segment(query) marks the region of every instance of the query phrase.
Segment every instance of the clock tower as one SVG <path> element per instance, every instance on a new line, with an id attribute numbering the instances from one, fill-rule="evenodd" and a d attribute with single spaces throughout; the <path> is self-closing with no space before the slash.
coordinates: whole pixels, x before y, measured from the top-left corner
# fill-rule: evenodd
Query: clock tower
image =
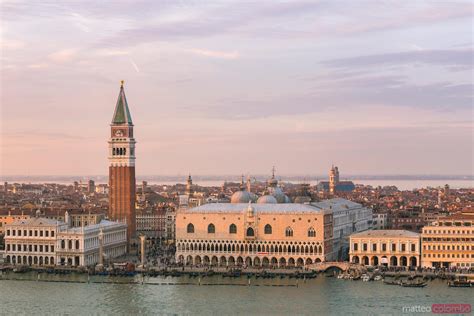
<path id="1" fill-rule="evenodd" d="M 136 189 L 135 168 L 135 141 L 133 133 L 133 125 L 125 94 L 122 80 L 118 98 L 111 124 L 111 134 L 108 142 L 109 146 L 109 219 L 126 222 L 128 226 L 127 233 L 127 239 L 130 250 L 130 245 L 135 242 L 136 234 L 136 230 L 135 193 Z"/>

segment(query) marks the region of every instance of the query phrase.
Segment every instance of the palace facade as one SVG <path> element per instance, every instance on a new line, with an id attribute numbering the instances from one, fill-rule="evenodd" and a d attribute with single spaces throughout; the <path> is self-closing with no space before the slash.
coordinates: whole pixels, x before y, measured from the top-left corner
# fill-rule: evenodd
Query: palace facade
<path id="1" fill-rule="evenodd" d="M 420 254 L 421 250 L 420 243 L 420 235 L 416 233 L 404 230 L 369 230 L 363 232 L 357 233 L 350 236 L 350 262 L 357 264 L 376 266 L 405 267 L 416 267 L 420 265 Z"/>
<path id="2" fill-rule="evenodd" d="M 176 217 L 176 261 L 188 265 L 237 266 L 271 266 L 275 267 L 300 266 L 325 261 L 332 252 L 332 241 L 333 226 L 332 213 L 307 204 L 279 203 L 274 202 L 265 204 L 262 200 L 258 203 L 212 203 L 193 208 L 179 210 Z"/>
<path id="3" fill-rule="evenodd" d="M 7 263 L 15 265 L 46 266 L 62 265 L 77 266 L 87 266 L 97 264 L 101 259 L 110 259 L 125 255 L 127 247 L 127 224 L 103 220 L 99 223 L 80 227 L 69 227 L 71 221 L 66 212 L 66 223 L 42 217 L 35 217 L 19 220 L 6 225 L 4 261 Z"/>
<path id="4" fill-rule="evenodd" d="M 5 226 L 5 247 L 4 258 L 5 262 L 15 265 L 55 265 L 56 261 L 56 254 L 55 250 L 57 237 L 59 231 L 68 227 L 64 222 L 38 217 L 31 218 L 18 220 Z"/>
<path id="5" fill-rule="evenodd" d="M 78 266 L 89 266 L 101 263 L 101 261 L 116 258 L 125 255 L 127 251 L 127 224 L 103 220 L 99 223 L 81 227 L 66 228 L 59 231 L 56 243 L 56 259 L 57 265 Z"/>

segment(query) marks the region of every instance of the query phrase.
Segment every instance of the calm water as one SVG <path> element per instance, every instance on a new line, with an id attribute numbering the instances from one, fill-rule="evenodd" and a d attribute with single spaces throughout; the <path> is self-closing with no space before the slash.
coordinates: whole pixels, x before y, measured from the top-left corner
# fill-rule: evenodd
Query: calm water
<path id="1" fill-rule="evenodd" d="M 385 285 L 381 282 L 346 281 L 321 276 L 316 279 L 298 282 L 298 287 L 284 287 L 264 286 L 281 284 L 296 285 L 296 279 L 283 279 L 251 280 L 252 286 L 215 285 L 219 283 L 245 284 L 248 279 L 224 279 L 219 276 L 202 278 L 202 283 L 215 284 L 197 286 L 198 280 L 186 277 L 174 278 L 151 278 L 145 282 L 170 283 L 180 283 L 191 282 L 197 285 L 99 284 L 54 283 L 27 281 L 0 280 L 0 314 L 40 314 L 120 315 L 187 314 L 219 314 L 223 315 L 238 314 L 264 314 L 319 315 L 325 314 L 338 315 L 401 315 L 403 306 L 430 306 L 436 303 L 453 303 L 474 304 L 474 289 L 450 288 L 442 281 L 431 281 L 426 288 L 407 288 Z M 131 281 L 125 278 L 114 278 L 115 281 Z M 97 276 L 96 280 L 107 280 Z"/>

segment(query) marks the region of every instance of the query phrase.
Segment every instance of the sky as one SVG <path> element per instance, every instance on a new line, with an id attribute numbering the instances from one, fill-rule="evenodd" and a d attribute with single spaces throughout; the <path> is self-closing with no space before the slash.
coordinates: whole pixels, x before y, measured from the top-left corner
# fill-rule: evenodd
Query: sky
<path id="1" fill-rule="evenodd" d="M 473 3 L 469 1 L 245 1 L 22 1 L 2 0 L 0 7 L 1 26 L 0 31 L 0 98 L 1 104 L 0 173 L 4 175 L 81 175 L 108 174 L 107 145 L 109 130 L 121 80 L 125 80 L 125 90 L 134 124 L 137 143 L 137 175 L 212 174 L 270 174 L 273 165 L 280 174 L 302 175 L 325 174 L 332 164 L 338 165 L 342 174 L 404 174 L 469 175 L 473 173 Z"/>

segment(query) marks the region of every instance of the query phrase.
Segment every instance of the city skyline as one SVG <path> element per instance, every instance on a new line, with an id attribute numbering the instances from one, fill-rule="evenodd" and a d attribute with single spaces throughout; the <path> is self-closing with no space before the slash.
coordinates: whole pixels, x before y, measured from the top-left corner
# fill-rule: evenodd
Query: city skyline
<path id="1" fill-rule="evenodd" d="M 137 138 L 137 175 L 216 174 L 267 174 L 272 165 L 276 165 L 280 174 L 326 174 L 332 164 L 340 165 L 344 174 L 472 174 L 472 58 L 471 3 L 462 1 L 449 3 L 419 2 L 415 4 L 361 2 L 352 6 L 342 2 L 246 3 L 188 3 L 149 2 L 105 4 L 86 3 L 76 4 L 30 4 L 6 1 L 2 6 L 1 150 L 1 175 L 35 175 L 106 174 L 107 133 L 120 81 L 124 80 Z"/>

